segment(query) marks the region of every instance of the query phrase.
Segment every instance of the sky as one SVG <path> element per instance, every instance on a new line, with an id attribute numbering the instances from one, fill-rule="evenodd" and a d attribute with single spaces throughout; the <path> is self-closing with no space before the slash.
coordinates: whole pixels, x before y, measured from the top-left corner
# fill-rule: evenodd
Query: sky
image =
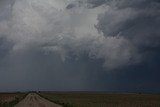
<path id="1" fill-rule="evenodd" d="M 160 92 L 160 31 L 160 0 L 77 0 L 0 0 L 0 91 L 30 91 L 34 90 L 47 91 L 109 91 L 132 92 Z"/>

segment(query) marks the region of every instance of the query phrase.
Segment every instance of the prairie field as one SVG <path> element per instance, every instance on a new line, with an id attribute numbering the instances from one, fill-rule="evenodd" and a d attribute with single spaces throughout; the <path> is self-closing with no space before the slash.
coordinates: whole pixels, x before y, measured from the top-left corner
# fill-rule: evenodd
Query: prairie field
<path id="1" fill-rule="evenodd" d="M 20 101 L 26 96 L 26 93 L 0 93 L 0 107 L 12 107 Z"/>
<path id="2" fill-rule="evenodd" d="M 160 107 L 160 94 L 139 94 L 129 93 L 131 94 L 124 93 L 120 94 L 116 93 L 100 93 L 82 92 L 62 92 L 64 93 L 58 92 L 44 92 L 46 93 L 42 92 L 44 93 L 39 93 L 39 95 L 51 101 L 64 106 L 65 107 Z"/>

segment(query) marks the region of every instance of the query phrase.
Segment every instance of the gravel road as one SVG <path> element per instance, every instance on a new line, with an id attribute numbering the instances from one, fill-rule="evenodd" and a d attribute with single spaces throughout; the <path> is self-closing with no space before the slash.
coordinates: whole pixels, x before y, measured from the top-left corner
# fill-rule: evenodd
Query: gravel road
<path id="1" fill-rule="evenodd" d="M 61 106 L 56 104 L 45 99 L 34 93 L 31 93 L 27 95 L 25 99 L 24 99 L 16 105 L 14 106 L 17 107 L 63 107 Z"/>

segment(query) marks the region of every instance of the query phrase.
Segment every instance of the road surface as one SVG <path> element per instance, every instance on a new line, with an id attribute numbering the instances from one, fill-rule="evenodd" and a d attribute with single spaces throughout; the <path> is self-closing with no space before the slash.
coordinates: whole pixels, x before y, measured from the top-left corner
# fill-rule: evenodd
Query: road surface
<path id="1" fill-rule="evenodd" d="M 34 93 L 31 93 L 27 95 L 26 98 L 25 98 L 16 105 L 14 106 L 17 107 L 63 107 L 61 106 L 56 104 L 45 99 Z"/>

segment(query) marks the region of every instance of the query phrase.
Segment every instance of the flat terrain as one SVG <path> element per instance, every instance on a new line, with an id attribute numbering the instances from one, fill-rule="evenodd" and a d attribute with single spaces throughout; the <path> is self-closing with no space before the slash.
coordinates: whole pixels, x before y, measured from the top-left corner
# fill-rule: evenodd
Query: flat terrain
<path id="1" fill-rule="evenodd" d="M 0 95 L 0 99 L 1 103 L 9 102 L 15 100 L 16 97 L 18 97 L 18 94 L 12 93 L 1 93 Z"/>
<path id="2" fill-rule="evenodd" d="M 0 107 L 12 107 L 25 97 L 26 93 L 0 93 Z"/>
<path id="3" fill-rule="evenodd" d="M 66 107 L 160 107 L 160 94 L 148 94 L 122 93 L 114 93 L 86 92 L 41 92 L 37 94 L 35 93 L 31 93 L 27 95 L 26 93 L 0 93 L 0 107 L 63 107 L 61 106 Z"/>
<path id="4" fill-rule="evenodd" d="M 21 101 L 16 105 L 14 106 L 17 107 L 63 107 L 61 106 L 56 104 L 45 99 L 34 93 L 31 93 L 29 94 L 25 97 L 26 98 Z"/>
<path id="5" fill-rule="evenodd" d="M 82 92 L 62 92 L 64 93 L 58 92 L 54 92 L 50 93 L 44 92 L 46 93 L 40 93 L 40 95 L 54 102 L 62 105 L 65 107 L 160 107 L 160 94 L 130 94 L 124 93 L 120 94 L 112 93 L 109 94 L 105 93 L 100 93 Z"/>

